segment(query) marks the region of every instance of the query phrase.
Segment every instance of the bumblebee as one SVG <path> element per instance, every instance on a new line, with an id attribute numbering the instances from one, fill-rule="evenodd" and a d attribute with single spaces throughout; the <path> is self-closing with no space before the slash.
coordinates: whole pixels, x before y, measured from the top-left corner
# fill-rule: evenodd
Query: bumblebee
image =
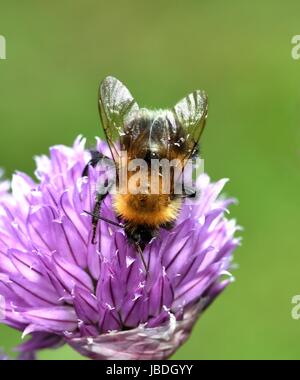
<path id="1" fill-rule="evenodd" d="M 178 160 L 184 167 L 187 160 L 198 155 L 198 144 L 204 128 L 207 116 L 207 97 L 204 91 L 196 90 L 177 103 L 172 110 L 151 110 L 140 108 L 126 87 L 116 78 L 109 76 L 100 83 L 98 102 L 100 117 L 113 160 L 119 174 L 123 168 L 124 161 L 120 160 L 121 151 L 127 153 L 127 164 L 135 159 L 141 159 L 150 164 L 151 160 L 156 159 Z M 155 194 L 145 192 L 141 194 L 117 191 L 113 196 L 113 207 L 120 222 L 119 226 L 124 228 L 129 241 L 135 245 L 140 253 L 161 228 L 171 229 L 176 221 L 184 197 L 192 197 L 194 193 L 178 195 L 174 191 L 174 178 L 170 182 L 170 192 L 166 194 L 162 192 L 161 181 L 159 179 L 159 191 Z M 98 220 L 103 219 L 109 223 L 116 224 L 101 217 L 101 204 L 106 194 L 97 194 L 94 210 L 87 212 L 92 216 L 93 230 L 93 242 L 95 243 Z M 95 167 L 104 156 L 99 152 L 93 151 L 91 160 L 89 164 Z M 148 187 L 151 180 L 151 172 L 149 171 L 146 181 Z M 87 175 L 89 169 L 86 168 L 83 174 Z M 133 174 L 128 171 L 128 180 Z M 121 175 L 117 174 L 117 183 Z"/>

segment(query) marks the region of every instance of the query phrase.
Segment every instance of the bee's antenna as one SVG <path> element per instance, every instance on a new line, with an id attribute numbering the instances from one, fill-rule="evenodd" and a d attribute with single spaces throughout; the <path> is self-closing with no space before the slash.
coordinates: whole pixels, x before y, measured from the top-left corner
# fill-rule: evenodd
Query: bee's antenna
<path id="1" fill-rule="evenodd" d="M 97 215 L 88 211 L 84 210 L 84 214 L 85 213 L 89 215 L 98 220 L 102 220 L 108 223 L 121 228 L 124 228 L 124 224 L 115 222 L 106 218 L 103 217 L 99 215 Z"/>
<path id="2" fill-rule="evenodd" d="M 148 268 L 146 264 L 142 249 L 141 248 L 139 244 L 140 243 L 135 243 L 135 245 L 140 256 L 144 267 L 146 272 L 147 274 L 148 272 Z"/>
<path id="3" fill-rule="evenodd" d="M 84 213 L 85 213 L 91 216 L 95 219 L 98 220 L 102 220 L 108 223 L 118 227 L 120 228 L 124 228 L 125 227 L 124 224 L 115 222 L 99 215 L 97 215 L 94 213 L 84 210 L 83 209 Z M 143 252 L 139 244 L 135 242 L 135 246 L 141 258 L 143 265 L 145 269 L 146 273 L 148 273 L 148 268 L 143 255 Z M 93 241 L 95 244 L 95 236 L 93 237 Z M 95 235 L 95 231 L 94 230 L 94 235 Z"/>

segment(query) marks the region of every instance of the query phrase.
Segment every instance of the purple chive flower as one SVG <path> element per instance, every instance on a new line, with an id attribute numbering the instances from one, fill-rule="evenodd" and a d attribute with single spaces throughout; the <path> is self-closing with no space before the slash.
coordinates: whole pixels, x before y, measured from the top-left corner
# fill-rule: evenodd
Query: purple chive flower
<path id="1" fill-rule="evenodd" d="M 91 218 L 83 210 L 93 210 L 97 177 L 96 170 L 91 167 L 89 178 L 82 178 L 81 174 L 90 157 L 85 147 L 85 140 L 79 137 L 72 148 L 64 146 L 55 146 L 50 149 L 50 158 L 44 156 L 36 158 L 36 181 L 23 173 L 17 173 L 12 177 L 10 193 L 6 182 L 0 183 L 0 293 L 5 299 L 5 317 L 2 322 L 23 332 L 23 336 L 30 334 L 31 338 L 17 348 L 25 359 L 32 357 L 32 352 L 43 348 L 56 347 L 67 343 L 84 355 L 96 359 L 163 359 L 169 357 L 187 339 L 196 320 L 233 278 L 228 272 L 232 258 L 232 253 L 239 243 L 239 239 L 234 237 L 237 227 L 234 220 L 226 219 L 225 214 L 228 206 L 234 200 L 218 198 L 226 180 L 210 183 L 209 177 L 203 173 L 198 179 L 198 187 L 201 191 L 200 202 L 193 206 L 184 205 L 176 225 L 171 231 L 161 230 L 159 236 L 146 247 L 143 254 L 149 270 L 145 271 L 140 257 L 132 245 L 128 244 L 123 229 L 99 220 L 96 245 L 91 243 L 92 227 Z M 109 195 L 102 204 L 102 217 L 117 221 Z M 104 144 L 98 141 L 98 147 L 103 150 Z"/>

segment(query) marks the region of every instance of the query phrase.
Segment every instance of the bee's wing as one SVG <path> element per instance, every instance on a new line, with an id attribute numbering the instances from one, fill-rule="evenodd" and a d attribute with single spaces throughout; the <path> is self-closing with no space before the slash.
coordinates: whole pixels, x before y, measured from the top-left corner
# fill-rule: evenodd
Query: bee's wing
<path id="1" fill-rule="evenodd" d="M 119 156 L 119 148 L 118 143 L 120 136 L 124 135 L 124 124 L 127 118 L 129 119 L 131 115 L 139 109 L 138 105 L 126 87 L 120 81 L 113 77 L 107 77 L 101 82 L 99 90 L 99 108 L 100 116 L 107 140 L 114 160 L 117 161 Z"/>
<path id="2" fill-rule="evenodd" d="M 197 90 L 187 96 L 176 104 L 173 110 L 175 117 L 179 123 L 186 131 L 187 140 L 190 142 L 191 149 L 187 156 L 191 156 L 194 152 L 200 139 L 202 133 L 204 129 L 207 116 L 208 106 L 208 100 L 205 91 Z"/>

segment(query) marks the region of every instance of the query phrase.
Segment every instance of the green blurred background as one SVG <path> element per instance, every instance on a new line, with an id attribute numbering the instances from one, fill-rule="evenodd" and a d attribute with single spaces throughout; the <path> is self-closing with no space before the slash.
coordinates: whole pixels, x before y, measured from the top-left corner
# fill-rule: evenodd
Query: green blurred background
<path id="1" fill-rule="evenodd" d="M 193 89 L 200 88 L 207 90 L 210 101 L 208 124 L 202 142 L 202 148 L 206 170 L 214 180 L 224 177 L 231 178 L 225 192 L 238 198 L 240 205 L 232 207 L 231 213 L 245 229 L 243 233 L 243 246 L 236 251 L 235 260 L 240 267 L 234 273 L 236 280 L 200 319 L 190 339 L 175 355 L 176 359 L 300 359 L 300 322 L 291 318 L 291 297 L 300 293 L 299 206 L 300 171 L 300 62 L 291 58 L 291 37 L 300 33 L 300 1 L 200 1 L 194 0 L 176 1 L 166 0 L 140 1 L 61 1 L 55 0 L 47 2 L 6 0 L 0 4 L 0 33 L 7 39 L 7 61 L 0 60 L 0 165 L 10 177 L 15 168 L 32 174 L 34 167 L 32 157 L 37 154 L 46 153 L 50 145 L 60 143 L 71 144 L 78 134 L 84 134 L 92 144 L 94 135 L 102 134 L 97 111 L 97 89 L 99 81 L 110 73 L 126 83 L 141 105 L 151 107 L 169 107 Z M 19 343 L 20 335 L 13 330 L 0 326 L 0 346 L 7 350 Z M 79 355 L 65 347 L 58 350 L 41 352 L 40 359 L 80 359 Z"/>

